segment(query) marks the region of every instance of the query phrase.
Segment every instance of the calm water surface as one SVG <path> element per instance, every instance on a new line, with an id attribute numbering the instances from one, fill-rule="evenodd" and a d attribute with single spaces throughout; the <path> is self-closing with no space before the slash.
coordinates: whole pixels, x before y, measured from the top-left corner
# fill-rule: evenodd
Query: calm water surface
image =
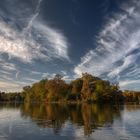
<path id="1" fill-rule="evenodd" d="M 31 104 L 25 103 L 27 104 L 0 104 L 0 140 L 64 140 L 92 140 L 90 139 L 97 140 L 140 140 L 140 105 L 120 105 L 122 106 L 117 105 L 113 106 L 107 105 L 92 105 L 86 104 L 78 105 L 44 104 Z"/>

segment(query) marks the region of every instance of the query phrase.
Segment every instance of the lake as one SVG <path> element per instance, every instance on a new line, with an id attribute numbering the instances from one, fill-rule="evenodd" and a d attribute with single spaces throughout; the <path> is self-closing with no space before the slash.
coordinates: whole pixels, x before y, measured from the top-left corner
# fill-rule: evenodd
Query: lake
<path id="1" fill-rule="evenodd" d="M 27 103 L 23 104 L 14 104 L 0 103 L 0 140 L 59 140 L 89 140 L 93 139 L 96 140 L 140 140 L 140 105 L 132 104 L 134 105 L 108 105 L 86 104 L 87 103 L 81 104 L 68 104 L 70 105 L 62 104 L 31 104 Z"/>

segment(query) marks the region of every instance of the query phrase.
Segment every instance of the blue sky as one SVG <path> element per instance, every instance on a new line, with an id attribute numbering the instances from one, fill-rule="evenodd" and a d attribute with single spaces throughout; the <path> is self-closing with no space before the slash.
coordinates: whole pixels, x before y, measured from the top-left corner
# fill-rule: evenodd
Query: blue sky
<path id="1" fill-rule="evenodd" d="M 1 0 L 0 3 L 0 91 L 20 91 L 24 85 L 29 85 L 43 78 L 52 78 L 57 73 L 62 74 L 64 79 L 68 82 L 81 75 L 81 73 L 86 72 L 114 82 L 119 82 L 121 89 L 125 89 L 140 90 L 140 64 L 139 60 L 140 56 L 140 0 L 60 0 Z"/>

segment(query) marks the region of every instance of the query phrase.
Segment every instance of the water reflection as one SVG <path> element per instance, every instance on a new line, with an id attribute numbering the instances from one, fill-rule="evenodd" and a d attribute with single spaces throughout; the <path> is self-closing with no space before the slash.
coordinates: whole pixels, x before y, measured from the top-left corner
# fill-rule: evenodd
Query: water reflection
<path id="1" fill-rule="evenodd" d="M 118 106 L 120 105 L 113 106 L 109 105 L 87 104 L 68 104 L 70 105 L 62 104 L 31 104 L 27 103 L 23 104 L 10 104 L 4 103 L 6 104 L 0 104 L 0 140 L 20 140 L 30 139 L 37 140 L 46 140 L 44 139 L 53 140 L 65 139 L 72 140 L 93 140 L 91 139 L 100 140 L 118 140 L 122 139 L 135 140 L 140 140 L 140 106 L 135 104 L 131 105 L 126 105 Z"/>
<path id="2" fill-rule="evenodd" d="M 95 130 L 100 128 L 101 127 L 105 126 L 107 127 L 111 127 L 112 124 L 115 119 L 121 119 L 121 115 L 120 111 L 122 110 L 122 106 L 99 105 L 95 104 L 82 104 L 78 105 L 74 104 L 67 105 L 63 104 L 32 104 L 26 103 L 21 106 L 21 115 L 23 118 L 27 118 L 30 117 L 32 121 L 36 123 L 39 127 L 43 128 L 47 127 L 48 128 L 52 128 L 55 134 L 59 134 L 65 123 L 69 121 L 70 122 L 77 127 L 80 126 L 84 129 L 84 135 L 90 136 Z"/>

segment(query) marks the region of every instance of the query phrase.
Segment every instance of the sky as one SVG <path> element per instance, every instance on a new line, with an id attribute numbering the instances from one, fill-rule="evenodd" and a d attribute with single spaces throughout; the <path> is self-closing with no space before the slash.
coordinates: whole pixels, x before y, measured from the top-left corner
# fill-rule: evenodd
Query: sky
<path id="1" fill-rule="evenodd" d="M 122 90 L 128 89 L 135 90 L 140 90 L 140 22 L 140 0 L 64 0 L 0 0 L 0 91 L 12 92 L 15 91 L 21 91 L 24 86 L 32 84 L 44 78 L 52 78 L 57 73 L 63 75 L 63 79 L 69 82 L 75 78 L 80 77 L 82 73 L 87 72 L 95 76 L 108 80 L 113 83 L 117 82 Z"/>

